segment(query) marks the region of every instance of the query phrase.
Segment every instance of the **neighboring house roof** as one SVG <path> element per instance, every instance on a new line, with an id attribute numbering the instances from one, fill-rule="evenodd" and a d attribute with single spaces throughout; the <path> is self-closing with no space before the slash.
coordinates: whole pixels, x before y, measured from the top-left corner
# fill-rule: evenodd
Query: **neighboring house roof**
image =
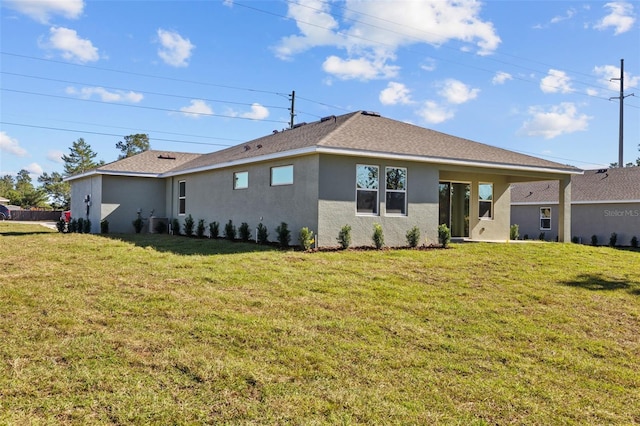
<path id="1" fill-rule="evenodd" d="M 623 168 L 617 168 L 594 170 L 587 170 L 581 175 L 574 175 L 571 179 L 571 197 L 573 203 L 616 202 L 640 202 L 640 167 L 627 167 Z M 557 203 L 559 194 L 558 181 L 517 183 L 511 185 L 511 204 L 530 204 Z"/>
<path id="2" fill-rule="evenodd" d="M 272 134 L 246 143 L 198 157 L 177 167 L 166 175 L 174 175 L 216 168 L 231 165 L 315 152 L 382 157 L 393 157 L 421 161 L 452 164 L 474 165 L 484 167 L 502 167 L 518 169 L 545 169 L 562 173 L 581 173 L 580 169 L 457 137 L 406 123 L 382 117 L 374 113 L 358 111 L 344 115 L 325 117 L 319 121 L 307 124 L 298 124 L 291 130 L 276 131 Z"/>
<path id="3" fill-rule="evenodd" d="M 64 180 L 72 180 L 89 175 L 96 174 L 105 174 L 126 175 L 146 177 L 156 177 L 202 155 L 202 154 L 149 150 L 139 154 L 106 164 L 90 171 L 85 173 L 68 177 Z"/>
<path id="4" fill-rule="evenodd" d="M 325 153 L 401 159 L 445 164 L 484 167 L 494 167 L 518 170 L 542 171 L 565 174 L 582 173 L 577 168 L 476 142 L 380 116 L 375 113 L 359 111 L 337 116 L 330 116 L 309 124 L 301 123 L 288 130 L 276 131 L 269 135 L 225 149 L 207 154 L 165 153 L 158 151 L 150 151 L 105 165 L 92 171 L 65 179 L 72 180 L 92 174 L 116 174 L 167 177 L 231 166 L 313 153 Z M 160 155 L 173 156 L 175 160 L 162 159 Z"/>

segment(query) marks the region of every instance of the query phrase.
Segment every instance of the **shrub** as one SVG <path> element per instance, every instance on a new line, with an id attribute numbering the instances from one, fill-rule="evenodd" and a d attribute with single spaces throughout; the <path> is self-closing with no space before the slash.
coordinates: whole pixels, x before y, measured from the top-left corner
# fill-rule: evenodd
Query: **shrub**
<path id="1" fill-rule="evenodd" d="M 406 236 L 407 242 L 410 247 L 413 248 L 417 247 L 419 243 L 420 237 L 420 232 L 419 227 L 415 226 L 408 231 L 407 230 Z"/>
<path id="2" fill-rule="evenodd" d="M 77 230 L 78 224 L 76 219 L 71 219 L 68 225 L 68 231 L 69 233 L 73 233 L 77 232 Z"/>
<path id="3" fill-rule="evenodd" d="M 175 219 L 172 219 L 171 226 L 172 233 L 175 235 L 180 235 L 180 223 L 178 219 L 177 218 L 173 218 Z"/>
<path id="4" fill-rule="evenodd" d="M 377 223 L 374 223 L 373 228 L 374 228 L 374 232 L 372 236 L 372 239 L 376 248 L 377 249 L 381 249 L 384 245 L 384 239 L 383 230 L 381 225 Z"/>
<path id="5" fill-rule="evenodd" d="M 523 240 L 529 240 L 529 236 L 530 235 L 526 234 L 523 236 Z"/>
<path id="6" fill-rule="evenodd" d="M 290 240 L 291 239 L 290 232 L 288 229 L 288 225 L 284 222 L 280 222 L 282 223 L 277 227 L 276 226 L 277 239 L 281 247 L 285 248 L 289 246 Z"/>
<path id="7" fill-rule="evenodd" d="M 343 250 L 347 249 L 350 246 L 351 242 L 351 226 L 349 225 L 344 225 L 339 232 L 337 239 L 338 242 Z"/>
<path id="8" fill-rule="evenodd" d="M 598 239 L 597 234 L 596 236 L 595 234 L 591 236 L 591 245 L 596 246 L 598 245 Z"/>
<path id="9" fill-rule="evenodd" d="M 446 224 L 442 224 L 438 226 L 438 240 L 442 247 L 447 248 L 451 240 L 451 234 L 450 230 L 447 226 Z"/>
<path id="10" fill-rule="evenodd" d="M 637 236 L 633 236 L 631 239 L 631 246 L 634 248 L 638 248 L 638 238 Z"/>
<path id="11" fill-rule="evenodd" d="M 611 247 L 615 247 L 617 242 L 617 235 L 614 231 L 613 233 L 611 233 L 609 241 L 609 246 Z"/>
<path id="12" fill-rule="evenodd" d="M 579 237 L 575 236 L 573 237 L 572 238 L 572 243 L 577 244 L 578 244 L 580 240 L 579 241 Z"/>
<path id="13" fill-rule="evenodd" d="M 108 234 L 109 232 L 109 224 L 108 220 L 104 219 L 100 222 L 100 233 L 103 234 Z"/>
<path id="14" fill-rule="evenodd" d="M 78 218 L 77 222 L 77 226 L 75 232 L 80 233 L 82 233 L 84 230 L 84 219 L 82 218 Z"/>
<path id="15" fill-rule="evenodd" d="M 235 240 L 236 236 L 236 228 L 233 224 L 232 220 L 229 220 L 225 226 L 224 233 L 225 238 L 231 241 Z"/>
<path id="16" fill-rule="evenodd" d="M 91 222 L 89 219 L 85 219 L 83 225 L 83 233 L 91 233 Z"/>
<path id="17" fill-rule="evenodd" d="M 135 233 L 141 233 L 141 231 L 143 227 L 143 221 L 141 217 L 139 215 L 132 223 L 134 227 Z"/>
<path id="18" fill-rule="evenodd" d="M 59 219 L 56 223 L 56 227 L 58 231 L 58 232 L 63 233 L 65 232 L 66 224 L 65 220 L 63 219 Z"/>
<path id="19" fill-rule="evenodd" d="M 203 219 L 199 219 L 198 222 L 196 229 L 196 234 L 198 238 L 202 238 L 204 237 L 205 229 L 205 223 Z"/>
<path id="20" fill-rule="evenodd" d="M 512 224 L 510 228 L 510 239 L 513 240 L 518 240 L 519 238 L 519 225 L 517 224 Z"/>
<path id="21" fill-rule="evenodd" d="M 158 221 L 154 229 L 155 232 L 159 234 L 163 234 L 167 232 L 167 224 L 163 221 Z"/>
<path id="22" fill-rule="evenodd" d="M 300 230 L 299 235 L 299 240 L 300 244 L 305 251 L 309 251 L 314 243 L 315 241 L 313 235 L 314 235 L 313 231 L 309 230 L 308 227 L 304 227 Z"/>
<path id="23" fill-rule="evenodd" d="M 194 230 L 195 222 L 190 213 L 185 219 L 183 229 L 184 227 L 184 234 L 189 237 L 193 236 Z"/>
<path id="24" fill-rule="evenodd" d="M 268 232 L 267 227 L 260 223 L 257 227 L 257 242 L 260 244 L 267 244 L 268 242 L 268 237 L 269 233 Z"/>
<path id="25" fill-rule="evenodd" d="M 251 234 L 250 228 L 248 224 L 249 223 L 244 222 L 243 221 L 238 229 L 238 233 L 241 240 L 245 242 L 249 241 Z"/>
<path id="26" fill-rule="evenodd" d="M 543 241 L 545 241 L 545 232 L 541 232 L 538 237 L 538 240 Z"/>
<path id="27" fill-rule="evenodd" d="M 219 223 L 216 221 L 209 223 L 209 237 L 212 238 L 219 238 Z"/>

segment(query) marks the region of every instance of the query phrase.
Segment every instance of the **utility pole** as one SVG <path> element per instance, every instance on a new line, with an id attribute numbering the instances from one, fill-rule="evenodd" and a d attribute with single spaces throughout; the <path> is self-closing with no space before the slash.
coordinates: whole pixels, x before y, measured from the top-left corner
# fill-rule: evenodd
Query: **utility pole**
<path id="1" fill-rule="evenodd" d="M 630 96 L 634 96 L 634 93 L 624 96 L 624 59 L 621 59 L 620 76 L 619 78 L 612 78 L 611 81 L 618 80 L 620 81 L 620 95 L 617 97 L 612 97 L 608 100 L 619 99 L 620 104 L 619 107 L 619 148 L 618 163 L 618 167 L 624 167 L 623 156 L 623 139 L 624 137 L 623 132 L 624 98 Z"/>
<path id="2" fill-rule="evenodd" d="M 295 90 L 291 93 L 290 97 L 291 103 L 291 107 L 289 108 L 290 112 L 290 129 L 293 129 L 294 123 L 295 111 L 294 113 L 295 94 Z"/>

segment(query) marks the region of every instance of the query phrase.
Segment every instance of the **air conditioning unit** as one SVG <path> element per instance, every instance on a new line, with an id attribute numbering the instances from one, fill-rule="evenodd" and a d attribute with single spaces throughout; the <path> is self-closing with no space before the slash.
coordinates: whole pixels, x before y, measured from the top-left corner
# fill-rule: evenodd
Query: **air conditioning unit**
<path id="1" fill-rule="evenodd" d="M 168 230 L 168 218 L 154 217 L 149 217 L 149 233 L 158 233 L 157 230 L 161 228 L 162 229 L 164 229 L 165 234 Z"/>

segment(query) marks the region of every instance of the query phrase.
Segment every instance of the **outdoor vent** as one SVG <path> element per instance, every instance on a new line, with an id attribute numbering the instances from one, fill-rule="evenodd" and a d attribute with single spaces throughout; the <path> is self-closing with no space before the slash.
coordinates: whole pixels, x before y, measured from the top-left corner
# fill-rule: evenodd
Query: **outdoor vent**
<path id="1" fill-rule="evenodd" d="M 301 122 L 303 123 L 294 124 L 292 128 L 295 129 L 303 126 L 307 124 L 306 122 Z"/>
<path id="2" fill-rule="evenodd" d="M 331 116 L 322 117 L 320 121 L 321 122 L 325 122 L 330 120 L 333 119 L 334 121 L 334 123 L 337 119 L 335 115 L 331 115 Z"/>
<path id="3" fill-rule="evenodd" d="M 245 144 L 244 149 L 245 152 L 251 149 L 252 148 L 248 145 L 246 145 Z"/>
<path id="4" fill-rule="evenodd" d="M 176 158 L 175 156 L 167 155 L 169 154 L 163 155 L 162 154 L 157 157 L 158 159 L 175 160 Z"/>
<path id="5" fill-rule="evenodd" d="M 362 115 L 377 117 L 379 117 L 381 116 L 380 113 L 372 111 L 362 111 Z"/>
<path id="6" fill-rule="evenodd" d="M 257 146 L 258 149 L 261 149 L 262 147 L 261 143 L 260 145 L 259 143 Z"/>

